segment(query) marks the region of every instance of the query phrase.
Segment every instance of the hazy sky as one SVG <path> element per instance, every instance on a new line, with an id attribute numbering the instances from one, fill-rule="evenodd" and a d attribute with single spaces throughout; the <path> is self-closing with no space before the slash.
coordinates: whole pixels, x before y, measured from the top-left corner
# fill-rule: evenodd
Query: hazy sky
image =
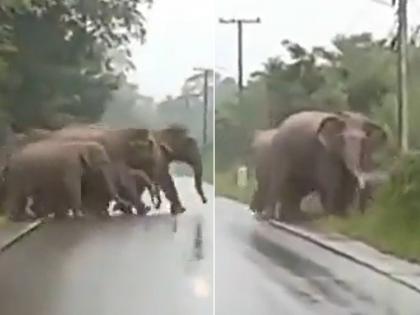
<path id="1" fill-rule="evenodd" d="M 278 0 L 219 0 L 216 5 L 216 12 L 219 17 L 240 17 L 253 18 L 259 16 L 262 20 L 262 24 L 252 24 L 244 26 L 244 71 L 246 75 L 258 69 L 268 57 L 282 54 L 281 43 L 282 39 L 290 39 L 308 47 L 316 45 L 328 45 L 333 37 L 339 33 L 354 33 L 369 31 L 378 36 L 383 36 L 389 33 L 395 20 L 393 8 L 379 4 L 372 0 L 296 0 L 292 1 Z M 237 56 L 236 39 L 237 34 L 235 25 L 217 24 L 216 29 L 216 66 L 221 73 L 237 76 L 236 60 Z M 409 21 L 419 20 L 420 14 L 420 0 L 411 0 L 409 10 Z M 378 2 L 391 3 L 391 0 L 378 0 Z"/>
<path id="2" fill-rule="evenodd" d="M 133 58 L 138 70 L 131 77 L 132 81 L 138 84 L 141 93 L 152 96 L 158 100 L 163 98 L 170 94 L 178 95 L 184 79 L 193 74 L 193 67 L 214 67 L 214 51 L 214 0 L 155 0 L 151 10 L 147 15 L 148 21 L 148 28 L 147 41 L 143 46 L 133 45 Z"/>
<path id="3" fill-rule="evenodd" d="M 287 38 L 298 42 L 306 46 L 325 45 L 338 33 L 354 33 L 369 31 L 378 36 L 383 36 L 389 33 L 394 23 L 394 8 L 379 4 L 373 0 L 295 0 L 291 1 L 279 0 L 156 0 L 148 16 L 148 40 L 144 46 L 135 45 L 134 60 L 138 67 L 138 71 L 132 75 L 132 80 L 138 84 L 142 93 L 161 99 L 169 94 L 177 94 L 185 78 L 191 74 L 193 66 L 212 66 L 215 61 L 218 70 L 224 74 L 236 76 L 236 51 L 236 26 L 219 24 L 218 17 L 261 17 L 262 25 L 244 25 L 244 68 L 246 77 L 250 72 L 257 70 L 267 58 L 281 53 L 281 41 Z M 409 21 L 420 20 L 420 0 L 410 0 Z M 380 2 L 391 2 L 391 0 L 376 0 Z"/>

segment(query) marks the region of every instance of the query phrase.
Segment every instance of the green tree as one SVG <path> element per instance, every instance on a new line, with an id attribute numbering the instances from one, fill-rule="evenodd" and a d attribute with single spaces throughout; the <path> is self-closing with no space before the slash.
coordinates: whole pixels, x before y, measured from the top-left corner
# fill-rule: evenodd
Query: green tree
<path id="1" fill-rule="evenodd" d="M 6 29 L 11 43 L 16 51 L 0 50 L 0 58 L 7 67 L 7 80 L 0 80 L 0 94 L 5 111 L 15 123 L 24 126 L 36 125 L 46 127 L 53 127 L 57 120 L 53 117 L 58 113 L 65 113 L 88 120 L 96 120 L 103 114 L 105 101 L 110 98 L 112 90 L 117 87 L 122 74 L 133 67 L 129 61 L 124 68 L 114 61 L 112 53 L 118 52 L 127 58 L 131 56 L 128 46 L 130 40 L 143 40 L 145 35 L 144 17 L 141 13 L 142 4 L 151 4 L 148 0 L 103 1 L 99 0 L 85 1 L 55 0 L 41 1 L 26 1 L 27 5 L 12 10 L 7 7 L 0 7 L 0 29 Z"/>

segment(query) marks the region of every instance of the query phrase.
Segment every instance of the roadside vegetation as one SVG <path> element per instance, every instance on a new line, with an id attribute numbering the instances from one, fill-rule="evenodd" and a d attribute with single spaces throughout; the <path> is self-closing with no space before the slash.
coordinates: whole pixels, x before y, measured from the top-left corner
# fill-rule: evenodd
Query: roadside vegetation
<path id="1" fill-rule="evenodd" d="M 354 212 L 348 219 L 341 219 L 330 217 L 317 222 L 318 227 L 343 233 L 371 244 L 384 252 L 388 252 L 407 259 L 420 262 L 420 168 L 420 155 L 406 155 L 398 160 L 392 168 L 390 181 L 379 190 L 376 195 L 375 201 L 365 215 Z"/>
<path id="2" fill-rule="evenodd" d="M 275 56 L 268 60 L 260 71 L 256 71 L 248 82 L 240 102 L 237 96 L 233 78 L 224 78 L 215 93 L 223 96 L 216 100 L 216 190 L 217 194 L 249 203 L 254 189 L 253 166 L 249 150 L 250 141 L 256 129 L 265 129 L 278 125 L 284 118 L 297 111 L 313 109 L 326 110 L 349 110 L 361 112 L 380 122 L 388 131 L 390 136 L 389 148 L 380 157 L 382 169 L 393 169 L 393 179 L 378 191 L 371 207 L 364 215 L 355 213 L 346 219 L 325 218 L 316 222 L 317 227 L 326 231 L 340 232 L 371 244 L 383 251 L 410 259 L 420 259 L 420 157 L 412 155 L 396 160 L 395 147 L 396 131 L 396 73 L 396 53 L 393 48 L 391 38 L 375 39 L 368 33 L 345 36 L 338 35 L 332 42 L 334 49 L 319 47 L 308 48 L 287 40 L 281 42 L 287 55 Z M 409 138 L 410 150 L 420 150 L 420 126 L 417 122 L 420 118 L 420 48 L 418 35 L 412 35 L 409 47 L 409 109 L 410 131 Z M 235 178 L 238 165 L 248 165 L 250 173 L 248 188 L 243 189 L 237 187 Z"/>

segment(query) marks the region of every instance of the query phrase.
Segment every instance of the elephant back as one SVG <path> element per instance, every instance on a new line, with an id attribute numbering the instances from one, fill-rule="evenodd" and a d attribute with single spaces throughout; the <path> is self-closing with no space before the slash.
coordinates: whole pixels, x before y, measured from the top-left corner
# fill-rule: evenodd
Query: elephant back
<path id="1" fill-rule="evenodd" d="M 44 175 L 45 170 L 55 174 L 54 178 L 67 171 L 65 169 L 74 169 L 73 166 L 78 165 L 79 161 L 78 157 L 79 152 L 71 148 L 66 147 L 66 144 L 62 142 L 53 140 L 44 140 L 28 144 L 12 154 L 7 165 L 8 173 L 21 174 L 28 176 L 32 176 L 35 178 L 42 178 L 46 181 L 49 177 L 45 173 Z"/>
<path id="2" fill-rule="evenodd" d="M 265 156 L 267 155 L 272 143 L 272 141 L 277 131 L 277 127 L 273 129 L 263 130 L 256 130 L 252 141 L 251 146 L 253 156 L 255 164 L 261 163 Z"/>
<path id="3" fill-rule="evenodd" d="M 315 136 L 320 126 L 325 119 L 330 117 L 334 117 L 340 119 L 339 115 L 332 113 L 317 111 L 304 111 L 292 115 L 285 119 L 278 129 L 283 131 L 289 130 L 295 132 L 296 137 L 297 135 L 304 134 L 305 136 L 309 135 L 313 135 Z"/>
<path id="4" fill-rule="evenodd" d="M 137 129 L 133 128 L 123 129 L 112 129 L 90 125 L 81 126 L 64 128 L 53 133 L 51 138 L 56 139 L 80 141 L 96 141 L 104 146 L 111 160 L 115 162 L 118 161 L 125 161 L 129 158 L 130 152 L 130 143 L 133 141 L 147 141 L 150 133 L 147 129 Z"/>

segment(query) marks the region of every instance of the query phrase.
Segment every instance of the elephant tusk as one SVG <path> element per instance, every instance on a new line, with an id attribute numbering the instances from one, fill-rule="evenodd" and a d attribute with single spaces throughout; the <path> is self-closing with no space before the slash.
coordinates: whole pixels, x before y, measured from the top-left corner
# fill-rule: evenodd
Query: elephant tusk
<path id="1" fill-rule="evenodd" d="M 364 175 L 362 174 L 358 174 L 357 177 L 358 182 L 359 186 L 359 187 L 361 190 L 365 189 L 366 185 L 366 180 Z"/>

